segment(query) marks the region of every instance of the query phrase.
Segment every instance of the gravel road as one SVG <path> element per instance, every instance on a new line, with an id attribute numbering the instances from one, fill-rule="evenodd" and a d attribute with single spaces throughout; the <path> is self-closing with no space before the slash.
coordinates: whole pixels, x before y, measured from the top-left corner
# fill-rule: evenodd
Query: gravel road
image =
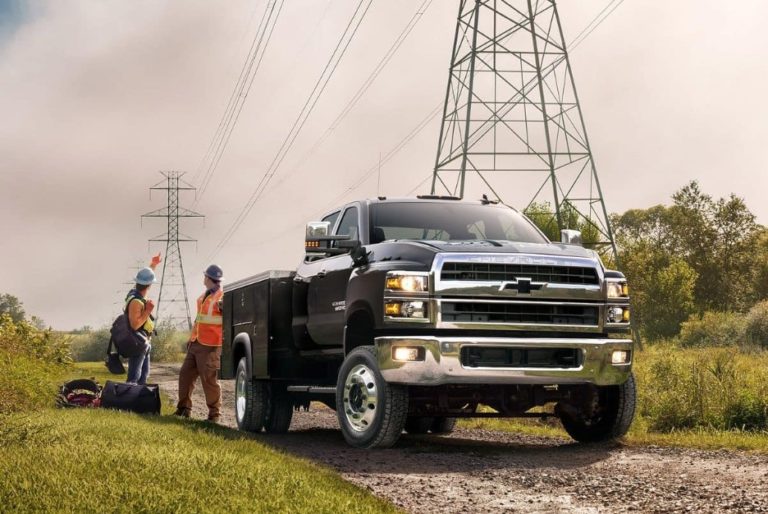
<path id="1" fill-rule="evenodd" d="M 605 512 L 768 512 L 768 456 L 724 451 L 706 451 L 653 447 L 627 447 L 619 445 L 578 445 L 565 440 L 481 430 L 458 430 L 448 437 L 404 435 L 394 449 L 372 451 L 353 449 L 344 442 L 333 410 L 313 404 L 310 412 L 295 412 L 289 433 L 284 435 L 256 435 L 257 440 L 279 449 L 333 468 L 344 478 L 410 512 L 519 512 L 542 513 L 565 512 L 582 513 Z M 177 395 L 178 365 L 154 365 L 152 378 L 175 402 Z M 223 381 L 223 425 L 235 428 L 233 381 Z M 194 399 L 193 417 L 205 419 L 207 409 L 198 383 Z"/>

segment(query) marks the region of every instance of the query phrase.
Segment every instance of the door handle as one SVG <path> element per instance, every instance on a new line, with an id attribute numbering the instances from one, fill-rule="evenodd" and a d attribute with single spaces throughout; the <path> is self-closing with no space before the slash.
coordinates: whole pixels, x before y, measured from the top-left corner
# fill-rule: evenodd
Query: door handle
<path id="1" fill-rule="evenodd" d="M 326 271 L 324 270 L 322 270 L 318 272 L 316 276 L 318 277 L 316 278 L 324 278 L 326 275 Z"/>

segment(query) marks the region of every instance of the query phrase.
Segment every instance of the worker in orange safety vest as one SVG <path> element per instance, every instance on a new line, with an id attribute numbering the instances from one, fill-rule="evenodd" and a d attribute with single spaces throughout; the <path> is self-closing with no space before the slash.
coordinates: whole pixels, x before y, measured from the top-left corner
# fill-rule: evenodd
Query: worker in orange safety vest
<path id="1" fill-rule="evenodd" d="M 220 365 L 222 342 L 222 302 L 223 292 L 221 286 L 224 271 L 214 263 L 205 270 L 204 283 L 206 290 L 197 300 L 197 315 L 187 346 L 187 352 L 180 371 L 178 388 L 179 398 L 175 415 L 183 417 L 190 417 L 192 405 L 192 394 L 197 378 L 200 377 L 208 409 L 208 421 L 219 423 L 221 400 L 221 389 L 218 379 Z"/>

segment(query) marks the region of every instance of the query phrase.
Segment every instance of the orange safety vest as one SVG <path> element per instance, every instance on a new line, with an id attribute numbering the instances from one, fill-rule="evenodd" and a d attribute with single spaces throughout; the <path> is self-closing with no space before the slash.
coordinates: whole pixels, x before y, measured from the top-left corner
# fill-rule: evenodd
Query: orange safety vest
<path id="1" fill-rule="evenodd" d="M 197 299 L 197 315 L 190 339 L 206 346 L 221 346 L 223 335 L 222 328 L 223 320 L 222 311 L 220 306 L 223 295 L 223 291 L 220 287 L 216 292 L 209 294 L 206 298 L 205 293 Z"/>

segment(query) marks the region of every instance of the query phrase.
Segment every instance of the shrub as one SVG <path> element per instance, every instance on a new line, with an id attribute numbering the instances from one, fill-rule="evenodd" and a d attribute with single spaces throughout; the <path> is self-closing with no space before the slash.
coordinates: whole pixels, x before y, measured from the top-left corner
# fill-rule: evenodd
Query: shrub
<path id="1" fill-rule="evenodd" d="M 732 429 L 762 431 L 768 430 L 768 353 L 747 354 L 739 349 L 708 349 L 702 348 L 682 350 L 669 347 L 656 346 L 636 354 L 635 373 L 638 381 L 639 409 L 638 413 L 651 431 L 668 432 L 683 429 L 696 429 L 700 428 L 723 430 Z"/>
<path id="2" fill-rule="evenodd" d="M 152 360 L 159 362 L 173 362 L 181 360 L 182 354 L 185 350 L 189 334 L 186 330 L 180 330 L 169 324 L 161 323 L 157 328 L 157 334 L 152 339 Z"/>
<path id="3" fill-rule="evenodd" d="M 170 362 L 179 361 L 182 353 L 185 349 L 185 344 L 188 338 L 188 332 L 177 328 L 167 323 L 161 323 L 156 327 L 157 334 L 153 336 L 151 341 L 152 347 L 151 360 L 159 362 Z M 71 346 L 73 360 L 79 362 L 91 362 L 104 360 L 110 337 L 110 330 L 107 326 L 97 330 L 88 330 L 74 336 Z"/>
<path id="4" fill-rule="evenodd" d="M 746 319 L 745 338 L 750 343 L 768 349 L 768 300 L 755 304 L 749 312 Z"/>
<path id="5" fill-rule="evenodd" d="M 71 362 L 69 351 L 69 338 L 50 330 L 41 330 L 25 320 L 16 321 L 9 315 L 0 315 L 0 392 L 0 414 L 54 405 L 56 387 Z"/>
<path id="6" fill-rule="evenodd" d="M 66 336 L 51 330 L 41 330 L 31 323 L 24 320 L 14 321 L 10 315 L 2 314 L 0 318 L 0 348 L 11 354 L 22 355 L 43 361 L 59 364 L 66 364 L 71 363 L 70 348 L 70 338 Z"/>
<path id="7" fill-rule="evenodd" d="M 687 348 L 696 347 L 714 347 L 733 346 L 742 343 L 744 339 L 745 324 L 743 315 L 736 313 L 707 311 L 701 317 L 694 315 L 682 324 L 678 340 L 680 345 Z"/>
<path id="8" fill-rule="evenodd" d="M 107 350 L 110 337 L 110 333 L 109 329 L 105 327 L 95 331 L 89 330 L 74 336 L 71 345 L 72 358 L 78 362 L 85 362 L 100 361 L 104 360 Z"/>

